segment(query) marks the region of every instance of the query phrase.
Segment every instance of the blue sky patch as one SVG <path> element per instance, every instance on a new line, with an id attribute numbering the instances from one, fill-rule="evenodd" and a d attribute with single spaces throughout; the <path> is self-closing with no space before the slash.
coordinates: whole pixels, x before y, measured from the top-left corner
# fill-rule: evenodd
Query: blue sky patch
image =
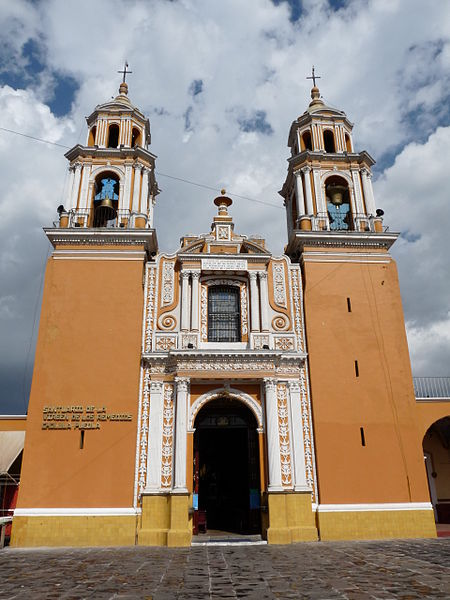
<path id="1" fill-rule="evenodd" d="M 273 129 L 269 122 L 266 119 L 267 115 L 265 111 L 259 110 L 253 112 L 250 116 L 246 117 L 242 117 L 238 118 L 239 128 L 240 126 L 241 131 L 248 133 L 251 132 L 257 132 L 261 133 L 265 135 L 269 135 L 273 134 Z"/>
<path id="2" fill-rule="evenodd" d="M 51 110 L 55 116 L 60 117 L 65 115 L 70 112 L 71 106 L 79 86 L 78 82 L 72 77 L 68 75 L 59 75 L 55 73 L 53 75 L 55 82 L 53 97 L 48 104 Z"/>
<path id="3" fill-rule="evenodd" d="M 0 85 L 8 85 L 16 89 L 24 89 L 44 70 L 45 66 L 43 60 L 42 51 L 38 41 L 34 39 L 29 39 L 23 46 L 21 54 L 20 67 L 9 62 L 5 66 L 5 70 L 0 73 Z"/>
<path id="4" fill-rule="evenodd" d="M 302 4 L 301 0 L 272 0 L 273 4 L 277 6 L 283 3 L 288 4 L 291 13 L 290 17 L 290 21 L 293 22 L 297 21 L 300 17 L 302 13 Z"/>

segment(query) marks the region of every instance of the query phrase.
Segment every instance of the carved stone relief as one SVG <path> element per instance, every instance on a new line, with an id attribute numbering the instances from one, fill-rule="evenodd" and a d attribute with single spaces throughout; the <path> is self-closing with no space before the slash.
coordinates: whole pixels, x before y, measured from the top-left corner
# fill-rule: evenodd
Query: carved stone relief
<path id="1" fill-rule="evenodd" d="M 161 296 L 161 306 L 166 306 L 172 304 L 174 299 L 174 271 L 175 263 L 172 261 L 167 261 L 163 263 L 162 279 Z"/>
<path id="2" fill-rule="evenodd" d="M 286 289 L 285 274 L 284 263 L 277 262 L 273 262 L 272 272 L 273 274 L 273 278 L 274 300 L 277 305 L 286 308 L 287 304 L 286 295 Z"/>
<path id="3" fill-rule="evenodd" d="M 292 487 L 292 478 L 291 457 L 289 425 L 289 412 L 287 400 L 288 394 L 286 383 L 279 383 L 277 386 L 277 397 L 278 419 L 280 450 L 282 486 L 287 487 Z"/>
<path id="4" fill-rule="evenodd" d="M 156 308 L 155 303 L 155 295 L 156 269 L 153 267 L 149 267 L 147 271 L 147 288 L 145 320 L 144 352 L 150 352 L 152 348 L 152 338 L 154 327 L 155 312 Z"/>
<path id="5" fill-rule="evenodd" d="M 297 339 L 297 347 L 300 352 L 304 352 L 305 350 L 303 332 L 303 327 L 302 308 L 301 304 L 302 300 L 301 290 L 299 276 L 299 272 L 296 268 L 291 270 L 292 294 L 292 298 L 294 313 L 294 328 Z"/>
<path id="6" fill-rule="evenodd" d="M 173 390 L 174 386 L 170 384 L 164 384 L 163 401 L 163 421 L 162 444 L 161 486 L 163 488 L 170 488 L 172 484 L 173 449 L 174 415 Z"/>

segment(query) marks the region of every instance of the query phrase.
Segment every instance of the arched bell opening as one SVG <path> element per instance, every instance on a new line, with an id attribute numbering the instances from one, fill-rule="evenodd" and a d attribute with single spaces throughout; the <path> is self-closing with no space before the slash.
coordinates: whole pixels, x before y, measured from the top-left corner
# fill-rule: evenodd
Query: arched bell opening
<path id="1" fill-rule="evenodd" d="M 432 502 L 436 523 L 441 524 L 450 524 L 450 415 L 440 419 L 431 425 L 427 431 L 423 439 L 423 448 L 425 464 L 431 503 Z"/>
<path id="2" fill-rule="evenodd" d="M 256 534 L 261 532 L 260 497 L 261 499 L 259 445 L 256 419 L 252 412 L 243 402 L 227 397 L 212 400 L 202 407 L 195 419 L 193 484 L 194 498 L 194 533 L 230 532 L 240 534 Z"/>
<path id="3" fill-rule="evenodd" d="M 119 178 L 115 173 L 109 172 L 103 172 L 96 177 L 95 183 L 93 209 L 93 227 L 107 227 L 114 223 L 117 217 L 119 194 Z"/>
<path id="4" fill-rule="evenodd" d="M 312 145 L 311 134 L 309 130 L 304 132 L 301 136 L 301 142 L 302 150 L 312 150 Z"/>
<path id="5" fill-rule="evenodd" d="M 116 148 L 118 147 L 119 139 L 119 126 L 116 124 L 112 124 L 109 126 L 108 135 L 108 148 Z"/>
<path id="6" fill-rule="evenodd" d="M 345 134 L 345 140 L 346 150 L 349 154 L 350 153 L 352 152 L 352 148 L 350 136 L 347 134 Z"/>
<path id="7" fill-rule="evenodd" d="M 133 128 L 132 130 L 132 134 L 131 147 L 136 147 L 141 146 L 141 131 L 137 128 Z"/>
<path id="8" fill-rule="evenodd" d="M 331 230 L 349 230 L 353 229 L 353 222 L 350 201 L 350 196 L 348 184 L 344 178 L 337 176 L 331 176 L 326 180 L 325 189 L 329 222 L 329 226 Z"/>
<path id="9" fill-rule="evenodd" d="M 88 139 L 88 145 L 89 147 L 93 147 L 95 144 L 96 134 L 96 130 L 97 130 L 96 126 L 94 126 L 90 129 Z"/>
<path id="10" fill-rule="evenodd" d="M 334 153 L 336 152 L 335 145 L 334 135 L 332 131 L 330 130 L 325 130 L 323 134 L 325 152 L 330 153 Z"/>

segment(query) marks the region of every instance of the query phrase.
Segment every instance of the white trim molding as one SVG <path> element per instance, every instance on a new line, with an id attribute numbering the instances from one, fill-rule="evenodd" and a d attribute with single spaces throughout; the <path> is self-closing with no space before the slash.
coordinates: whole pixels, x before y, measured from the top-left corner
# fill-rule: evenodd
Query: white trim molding
<path id="1" fill-rule="evenodd" d="M 390 511 L 419 510 L 433 510 L 432 506 L 430 502 L 408 502 L 404 503 L 395 503 L 351 504 L 320 504 L 316 507 L 318 512 L 345 512 Z"/>
<path id="2" fill-rule="evenodd" d="M 122 508 L 117 508 L 16 508 L 14 511 L 14 516 L 19 517 L 45 517 L 68 516 L 134 516 L 141 513 L 141 509 L 133 508 Z"/>

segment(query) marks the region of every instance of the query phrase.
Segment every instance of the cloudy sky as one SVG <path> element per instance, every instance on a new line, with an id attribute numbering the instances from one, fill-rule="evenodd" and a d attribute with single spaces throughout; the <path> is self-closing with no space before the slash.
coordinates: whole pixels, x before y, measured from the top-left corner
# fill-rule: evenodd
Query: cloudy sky
<path id="1" fill-rule="evenodd" d="M 64 147 L 86 142 L 85 118 L 96 105 L 118 94 L 119 70 L 127 58 L 133 73 L 128 77 L 131 100 L 151 118 L 152 150 L 156 155 L 160 194 L 155 216 L 161 250 L 175 251 L 181 234 L 207 232 L 215 210 L 212 191 L 171 179 L 164 175 L 187 179 L 259 201 L 235 198 L 232 211 L 238 232 L 264 235 L 274 253 L 281 253 L 287 237 L 280 190 L 286 172 L 287 136 L 291 122 L 304 111 L 309 101 L 310 82 L 305 79 L 315 64 L 322 95 L 329 104 L 344 110 L 354 124 L 354 148 L 367 150 L 377 161 L 374 172 L 376 201 L 385 212 L 385 224 L 402 234 L 392 250 L 398 263 L 414 375 L 450 375 L 449 181 L 447 175 L 450 152 L 450 3 L 445 1 L 401 0 L 211 0 L 64 0 L 0 0 L 1 51 L 0 82 L 0 161 L 2 192 L 0 196 L 0 412 L 23 412 L 27 404 L 39 315 L 43 268 L 50 249 L 41 227 L 51 225 L 62 202 L 67 168 Z M 51 141 L 52 146 L 4 131 L 4 128 Z"/>

